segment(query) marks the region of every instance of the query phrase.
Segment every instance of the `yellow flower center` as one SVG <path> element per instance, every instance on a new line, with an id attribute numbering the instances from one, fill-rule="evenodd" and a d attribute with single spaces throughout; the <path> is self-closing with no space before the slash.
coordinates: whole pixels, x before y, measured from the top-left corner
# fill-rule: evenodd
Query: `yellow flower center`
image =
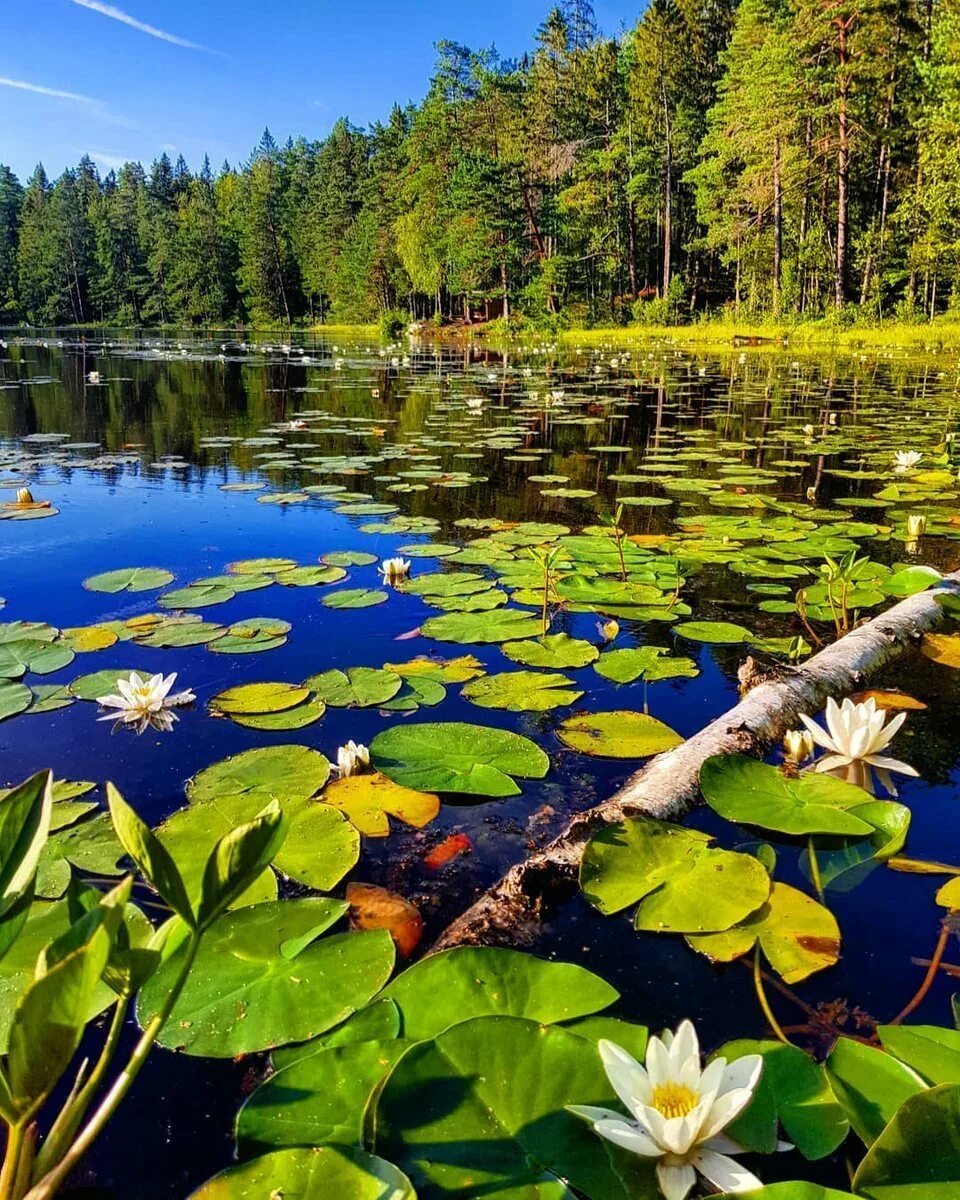
<path id="1" fill-rule="evenodd" d="M 695 1108 L 698 1102 L 698 1096 L 694 1091 L 685 1085 L 674 1082 L 667 1082 L 656 1086 L 653 1092 L 652 1105 L 667 1119 L 685 1116 Z"/>

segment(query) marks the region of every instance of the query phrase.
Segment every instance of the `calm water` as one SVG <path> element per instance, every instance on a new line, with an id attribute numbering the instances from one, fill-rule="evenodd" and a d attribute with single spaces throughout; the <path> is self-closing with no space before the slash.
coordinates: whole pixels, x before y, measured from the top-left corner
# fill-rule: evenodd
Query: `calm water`
<path id="1" fill-rule="evenodd" d="M 62 629 L 155 611 L 157 593 L 103 595 L 81 587 L 91 574 L 134 565 L 165 567 L 183 584 L 221 572 L 234 560 L 270 555 L 313 565 L 326 552 L 358 549 L 383 558 L 417 542 L 462 546 L 485 531 L 455 524 L 466 519 L 552 522 L 576 532 L 608 515 L 619 498 L 631 497 L 622 522 L 630 534 L 696 533 L 698 514 L 743 516 L 750 496 L 761 493 L 828 519 L 898 525 L 898 503 L 872 499 L 891 482 L 891 450 L 917 447 L 930 458 L 955 423 L 958 361 L 853 355 L 825 361 L 763 350 L 714 355 L 668 345 L 580 352 L 543 345 L 509 353 L 309 338 L 294 348 L 189 339 L 19 338 L 10 333 L 0 355 L 0 502 L 22 481 L 60 510 L 52 520 L 0 521 L 1 620 L 45 621 Z M 15 782 L 43 766 L 68 779 L 112 780 L 152 823 L 184 805 L 184 782 L 199 770 L 241 749 L 297 741 L 331 755 L 349 738 L 367 743 L 393 720 L 464 720 L 510 728 L 534 738 L 552 755 L 552 772 L 513 800 L 446 804 L 427 829 L 366 842 L 353 878 L 385 884 L 417 901 L 427 923 L 424 946 L 510 863 L 557 830 L 571 811 L 605 798 L 638 764 L 565 753 L 553 731 L 570 710 L 520 715 L 471 705 L 451 686 L 442 704 L 411 717 L 330 707 L 321 722 L 295 733 L 262 733 L 209 717 L 204 704 L 224 687 L 253 680 L 297 681 L 328 668 L 401 662 L 420 653 L 475 653 L 491 673 L 512 668 L 498 647 L 443 644 L 408 635 L 437 610 L 397 591 L 378 608 L 334 610 L 320 604 L 325 588 L 270 587 L 202 611 L 204 619 L 224 623 L 268 615 L 291 622 L 287 645 L 262 655 L 221 656 L 203 647 L 157 650 L 125 643 L 82 657 L 41 682 L 66 684 L 80 674 L 114 666 L 176 673 L 199 697 L 170 735 L 114 733 L 89 703 L 0 723 L 0 783 Z M 180 1197 L 229 1159 L 231 1118 L 250 1079 L 251 1064 L 207 1062 L 158 1053 L 88 1166 L 89 1184 L 126 1200 Z M 547 925 L 542 950 L 592 966 L 622 989 L 624 1014 L 656 1026 L 692 1015 L 709 1041 L 764 1033 L 745 970 L 736 964 L 718 971 L 676 940 L 634 936 L 626 920 L 604 920 L 576 901 Z M 933 880 L 880 869 L 849 892 L 829 895 L 845 939 L 841 963 L 796 989 L 812 1005 L 840 998 L 882 1020 L 901 1008 L 922 976 L 910 957 L 928 957 L 936 936 Z M 907 850 L 913 856 L 960 862 L 956 731 L 960 705 L 956 673 L 916 655 L 887 680 L 929 704 L 911 717 L 893 750 L 921 772 L 900 789 L 914 816 Z M 686 736 L 736 701 L 736 670 L 747 650 L 678 640 L 667 623 L 623 621 L 617 648 L 652 642 L 697 659 L 699 677 L 649 685 L 649 711 Z M 790 618 L 758 610 L 768 595 L 747 589 L 762 576 L 738 575 L 718 561 L 691 575 L 681 594 L 695 616 L 737 622 L 770 637 L 797 632 Z M 926 485 L 937 534 L 911 553 L 884 533 L 858 537 L 862 551 L 881 563 L 924 560 L 947 570 L 960 564 L 948 517 L 960 510 L 955 491 L 942 482 Z M 587 692 L 575 709 L 643 708 L 643 683 L 614 688 L 589 668 L 568 673 Z M 421 863 L 427 849 L 455 831 L 468 834 L 474 851 L 435 874 Z M 595 640 L 596 614 L 563 612 L 552 629 Z M 362 532 L 396 515 L 435 520 L 430 532 Z M 936 985 L 917 1018 L 948 1023 L 949 985 Z M 319 484 L 344 489 L 286 505 L 259 501 Z M 704 810 L 689 819 L 734 846 L 737 832 Z M 795 848 L 782 851 L 777 878 L 802 884 Z M 351 568 L 345 587 L 377 587 L 376 565 Z M 379 514 L 336 513 L 335 508 L 373 502 L 396 507 Z M 437 558 L 414 558 L 413 574 L 442 569 Z M 843 1181 L 842 1170 L 829 1162 L 819 1166 L 823 1180 Z M 264 484 L 259 491 L 221 490 L 235 483 Z M 792 1175 L 786 1157 L 765 1175 Z"/>

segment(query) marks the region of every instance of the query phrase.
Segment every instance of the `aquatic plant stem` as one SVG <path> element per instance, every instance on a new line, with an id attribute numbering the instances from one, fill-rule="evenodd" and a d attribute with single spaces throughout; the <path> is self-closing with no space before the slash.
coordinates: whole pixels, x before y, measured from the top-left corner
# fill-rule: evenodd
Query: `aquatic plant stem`
<path id="1" fill-rule="evenodd" d="M 33 1181 L 38 1180 L 60 1160 L 84 1117 L 113 1059 L 121 1037 L 126 1017 L 132 997 L 128 994 L 118 998 L 101 1052 L 91 1074 L 82 1085 L 74 1088 L 57 1117 L 42 1145 L 33 1169 Z"/>
<path id="2" fill-rule="evenodd" d="M 812 835 L 808 839 L 808 856 L 812 880 L 819 900 L 821 904 L 824 902 L 824 891 L 814 841 Z"/>
<path id="3" fill-rule="evenodd" d="M 201 934 L 194 929 L 189 939 L 185 956 L 179 975 L 165 998 L 161 1008 L 147 1024 L 128 1061 L 91 1117 L 59 1162 L 31 1187 L 23 1200 L 51 1200 L 101 1132 L 131 1088 L 148 1057 L 158 1036 L 169 1017 L 183 989 L 200 945 Z M 6 1200 L 1 1192 L 0 1200 Z"/>
<path id="4" fill-rule="evenodd" d="M 777 1038 L 785 1044 L 791 1045 L 788 1038 L 774 1016 L 764 989 L 760 961 L 760 948 L 758 943 L 754 950 L 753 973 L 754 987 L 760 1006 L 771 1029 Z"/>
<path id="5" fill-rule="evenodd" d="M 922 1003 L 929 991 L 937 974 L 944 955 L 952 925 L 949 917 L 942 921 L 939 937 L 925 977 L 919 988 L 913 997 L 900 1013 L 889 1023 L 893 1025 L 898 1025 Z"/>
<path id="6" fill-rule="evenodd" d="M 2 1168 L 0 1172 L 0 1200 L 18 1200 L 17 1185 L 20 1175 L 20 1163 L 25 1144 L 27 1120 L 22 1119 L 7 1125 L 7 1140 Z"/>

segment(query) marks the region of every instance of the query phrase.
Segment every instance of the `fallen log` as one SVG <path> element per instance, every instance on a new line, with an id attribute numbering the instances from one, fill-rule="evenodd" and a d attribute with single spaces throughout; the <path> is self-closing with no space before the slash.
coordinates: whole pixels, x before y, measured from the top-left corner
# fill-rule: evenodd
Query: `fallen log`
<path id="1" fill-rule="evenodd" d="M 839 699 L 862 688 L 870 676 L 911 647 L 946 618 L 933 594 L 947 590 L 960 595 L 960 570 L 945 577 L 934 589 L 906 599 L 830 644 L 797 668 L 784 667 L 759 682 L 749 659 L 740 679 L 749 690 L 740 702 L 675 749 L 661 754 L 631 776 L 611 798 L 574 816 L 552 842 L 514 866 L 443 932 L 430 953 L 458 945 L 529 945 L 536 937 L 543 911 L 575 890 L 580 860 L 587 842 L 602 826 L 639 814 L 670 820 L 680 817 L 699 800 L 699 770 L 706 758 L 722 753 L 763 754 L 789 730 L 798 726 L 799 713 L 817 714 L 830 696 Z"/>

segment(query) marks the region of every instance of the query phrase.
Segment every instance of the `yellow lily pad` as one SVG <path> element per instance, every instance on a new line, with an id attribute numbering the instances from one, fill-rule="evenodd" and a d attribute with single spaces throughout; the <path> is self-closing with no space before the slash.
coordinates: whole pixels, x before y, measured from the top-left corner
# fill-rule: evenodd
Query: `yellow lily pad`
<path id="1" fill-rule="evenodd" d="M 225 690 L 213 697 L 210 703 L 210 709 L 216 715 L 277 713 L 294 707 L 310 696 L 310 688 L 287 683 L 273 682 L 241 684 Z"/>
<path id="2" fill-rule="evenodd" d="M 118 636 L 115 630 L 108 625 L 99 624 L 90 626 L 67 628 L 62 630 L 61 637 L 75 652 L 82 653 L 93 652 L 112 647 L 118 640 Z"/>
<path id="3" fill-rule="evenodd" d="M 421 828 L 436 817 L 440 808 L 440 800 L 436 794 L 417 791 L 395 783 L 379 772 L 372 772 L 341 778 L 329 784 L 324 794 L 324 802 L 342 811 L 362 834 L 372 837 L 387 837 L 390 831 L 388 814 L 415 828 Z"/>
<path id="4" fill-rule="evenodd" d="M 950 634 L 926 633 L 923 638 L 921 645 L 921 650 L 924 655 L 936 662 L 954 669 L 960 669 L 960 634 Z"/>

